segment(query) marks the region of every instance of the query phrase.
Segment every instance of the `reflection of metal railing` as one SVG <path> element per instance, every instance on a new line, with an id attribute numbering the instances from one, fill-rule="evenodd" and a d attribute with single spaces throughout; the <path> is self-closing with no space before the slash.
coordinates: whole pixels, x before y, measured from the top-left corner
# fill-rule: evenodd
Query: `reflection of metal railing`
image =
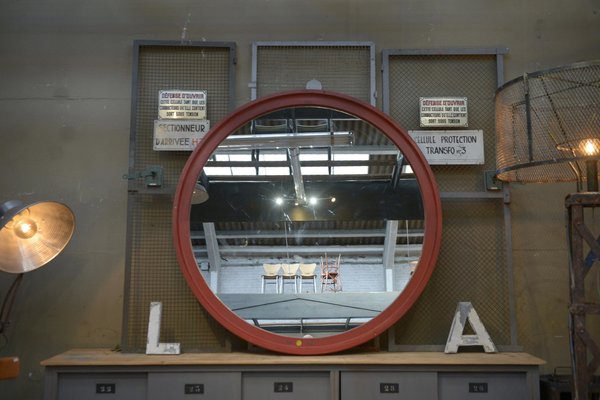
<path id="1" fill-rule="evenodd" d="M 316 319 L 312 318 L 268 320 L 264 319 L 261 320 L 257 319 L 246 320 L 246 322 L 251 323 L 270 332 L 284 334 L 293 334 L 295 333 L 300 335 L 309 334 L 316 336 L 324 336 L 335 333 L 342 332 L 355 328 L 373 319 L 366 317 L 362 318 L 358 317 L 356 318 L 342 318 Z"/>
<path id="2" fill-rule="evenodd" d="M 266 294 L 227 293 L 219 294 L 220 300 L 225 304 L 237 315 L 249 323 L 272 332 L 290 334 L 308 334 L 323 335 L 341 332 L 360 326 L 378 315 L 397 297 L 398 292 L 368 292 L 358 293 L 340 292 L 338 293 Z"/>
<path id="3" fill-rule="evenodd" d="M 289 254 L 295 254 L 315 258 L 315 262 L 320 261 L 320 257 L 323 253 L 334 254 L 342 254 L 348 263 L 358 262 L 365 263 L 380 263 L 384 248 L 385 229 L 374 227 L 370 229 L 351 229 L 349 225 L 340 230 L 327 228 L 319 230 L 302 229 L 301 233 L 292 236 L 292 245 L 281 242 L 281 232 L 267 227 L 264 222 L 260 224 L 246 223 L 246 230 L 237 230 L 232 226 L 217 230 L 214 238 L 207 237 L 205 231 L 192 231 L 191 235 L 193 251 L 199 264 L 208 261 L 206 240 L 218 243 L 219 253 L 229 260 L 223 264 L 235 263 L 234 257 L 262 257 L 268 259 Z M 407 262 L 419 256 L 421 252 L 424 233 L 423 229 L 418 227 L 419 221 L 410 221 L 410 229 L 403 229 L 398 234 L 394 251 L 396 263 Z M 354 225 L 367 227 L 366 222 L 356 221 Z"/>

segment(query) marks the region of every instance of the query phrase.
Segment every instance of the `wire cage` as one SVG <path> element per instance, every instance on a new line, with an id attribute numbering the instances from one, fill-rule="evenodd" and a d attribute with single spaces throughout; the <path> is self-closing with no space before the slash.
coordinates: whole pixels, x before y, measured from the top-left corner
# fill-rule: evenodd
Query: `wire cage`
<path id="1" fill-rule="evenodd" d="M 503 181 L 530 183 L 577 181 L 580 189 L 585 180 L 597 179 L 597 170 L 594 169 L 590 178 L 586 177 L 586 164 L 600 159 L 600 60 L 583 62 L 527 74 L 508 82 L 496 91 L 496 120 L 497 178 Z"/>

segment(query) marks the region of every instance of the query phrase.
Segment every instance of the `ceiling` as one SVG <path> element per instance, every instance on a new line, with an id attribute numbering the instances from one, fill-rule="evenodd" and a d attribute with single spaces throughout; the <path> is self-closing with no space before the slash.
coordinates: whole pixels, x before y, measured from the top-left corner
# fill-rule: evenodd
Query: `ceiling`
<path id="1" fill-rule="evenodd" d="M 335 110 L 316 108 L 294 108 L 275 112 L 246 124 L 233 133 L 211 156 L 198 180 L 208 192 L 209 200 L 192 206 L 191 216 L 192 242 L 199 265 L 208 259 L 208 248 L 215 250 L 221 259 L 244 258 L 267 259 L 297 257 L 306 258 L 317 257 L 324 253 L 380 260 L 385 252 L 391 252 L 400 258 L 418 256 L 423 241 L 423 208 L 418 184 L 401 151 L 384 135 L 366 122 Z"/>

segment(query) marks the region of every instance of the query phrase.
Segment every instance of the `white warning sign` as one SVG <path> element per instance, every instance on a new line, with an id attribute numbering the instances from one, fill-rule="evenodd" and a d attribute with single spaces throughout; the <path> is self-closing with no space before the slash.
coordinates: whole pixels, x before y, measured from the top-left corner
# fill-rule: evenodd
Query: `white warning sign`
<path id="1" fill-rule="evenodd" d="M 192 151 L 209 130 L 210 124 L 208 120 L 192 120 L 182 121 L 154 120 L 153 150 L 184 151 Z"/>
<path id="2" fill-rule="evenodd" d="M 184 119 L 186 120 L 197 119 L 201 120 L 206 119 L 207 90 L 195 91 L 167 90 L 159 91 L 158 119 Z"/>

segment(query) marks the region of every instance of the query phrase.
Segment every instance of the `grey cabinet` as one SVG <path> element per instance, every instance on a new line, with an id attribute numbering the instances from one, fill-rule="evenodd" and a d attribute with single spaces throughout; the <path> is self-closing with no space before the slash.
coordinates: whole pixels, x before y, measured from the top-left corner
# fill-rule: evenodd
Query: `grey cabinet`
<path id="1" fill-rule="evenodd" d="M 297 400 L 470 400 L 539 400 L 539 367 L 544 361 L 523 353 L 471 354 L 415 353 L 405 352 L 401 353 L 381 352 L 376 353 L 312 356 L 299 356 L 240 353 L 205 353 L 157 356 L 147 356 L 143 354 L 127 354 L 95 350 L 74 350 L 45 361 L 45 400 Z"/>

